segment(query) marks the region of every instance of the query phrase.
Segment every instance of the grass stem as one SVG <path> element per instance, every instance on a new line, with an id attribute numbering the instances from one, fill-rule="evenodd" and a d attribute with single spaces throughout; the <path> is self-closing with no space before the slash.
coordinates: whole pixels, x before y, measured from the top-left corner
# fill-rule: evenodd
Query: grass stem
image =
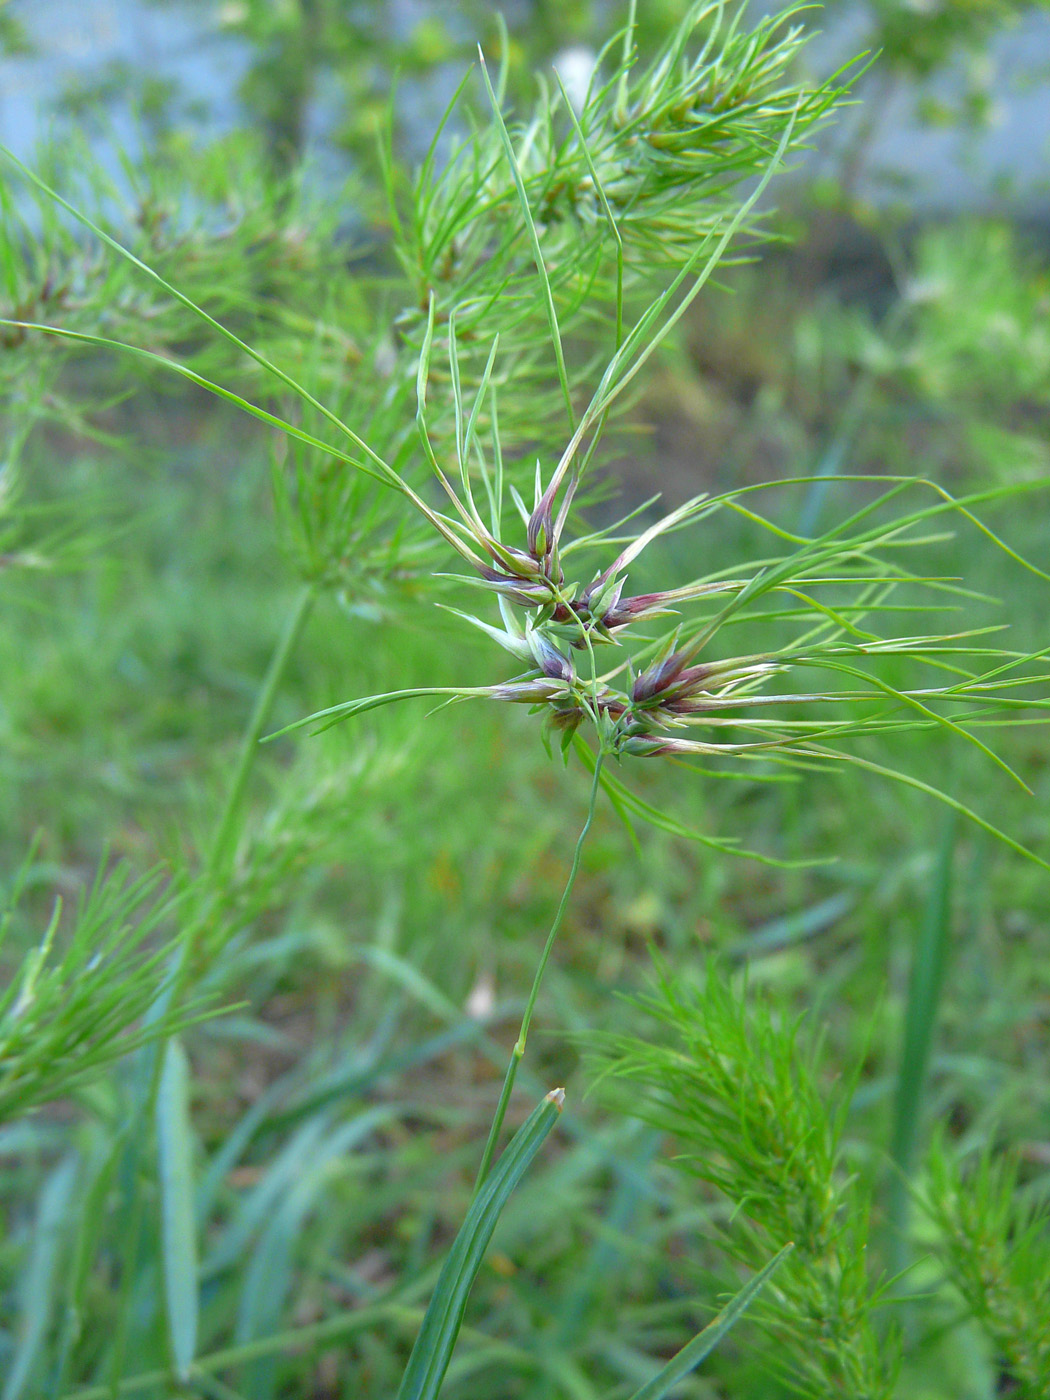
<path id="1" fill-rule="evenodd" d="M 583 847 L 595 815 L 604 755 L 600 750 L 596 758 L 586 817 L 576 842 L 568 876 L 535 973 L 519 1031 L 511 1056 L 482 1157 L 474 1189 L 475 1197 L 483 1185 L 488 1174 L 512 1093 L 519 1065 L 525 1053 L 527 1037 L 544 973 L 579 871 Z"/>
<path id="2" fill-rule="evenodd" d="M 227 872 L 235 850 L 245 793 L 261 737 L 271 713 L 277 690 L 291 654 L 305 626 L 316 596 L 316 588 L 311 584 L 303 587 L 295 601 L 275 648 L 242 739 L 236 767 L 213 842 L 208 865 L 213 875 Z"/>

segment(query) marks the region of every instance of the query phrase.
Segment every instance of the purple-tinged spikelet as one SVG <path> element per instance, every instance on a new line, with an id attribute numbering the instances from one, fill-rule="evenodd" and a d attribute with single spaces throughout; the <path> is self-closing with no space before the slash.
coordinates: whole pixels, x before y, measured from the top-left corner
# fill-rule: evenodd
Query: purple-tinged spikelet
<path id="1" fill-rule="evenodd" d="M 536 507 L 529 519 L 526 529 L 526 535 L 529 552 L 535 561 L 541 562 L 549 558 L 554 547 L 554 528 L 552 512 L 552 502 L 545 496 Z"/>
<path id="2" fill-rule="evenodd" d="M 496 685 L 491 688 L 490 693 L 493 699 L 514 703 L 536 704 L 564 699 L 566 692 L 566 684 L 544 677 L 527 677 L 518 680 Z"/>
<path id="3" fill-rule="evenodd" d="M 530 628 L 527 633 L 527 641 L 537 665 L 546 677 L 570 683 L 575 679 L 575 672 L 571 661 L 544 635 Z"/>
<path id="4" fill-rule="evenodd" d="M 673 653 L 636 677 L 632 686 L 632 700 L 637 704 L 656 703 L 665 708 L 675 709 L 681 704 L 687 704 L 706 688 L 712 674 L 712 668 L 704 665 L 690 666 L 692 654 L 688 650 Z"/>
<path id="5" fill-rule="evenodd" d="M 542 607 L 551 601 L 551 591 L 548 583 L 540 579 L 523 579 L 484 566 L 479 571 L 484 579 L 491 585 L 493 589 L 522 607 Z"/>

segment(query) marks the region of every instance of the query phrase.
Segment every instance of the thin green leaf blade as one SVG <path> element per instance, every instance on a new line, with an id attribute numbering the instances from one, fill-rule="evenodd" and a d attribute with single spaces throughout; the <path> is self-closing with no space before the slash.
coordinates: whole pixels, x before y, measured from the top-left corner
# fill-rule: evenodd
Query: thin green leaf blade
<path id="1" fill-rule="evenodd" d="M 294 1176 L 271 1198 L 266 1223 L 244 1271 L 244 1283 L 239 1302 L 235 1337 L 240 1344 L 271 1335 L 278 1330 L 295 1277 L 296 1249 L 301 1240 L 307 1217 L 317 1210 L 326 1190 L 330 1188 L 340 1159 L 359 1146 L 379 1126 L 398 1116 L 396 1107 L 383 1104 L 358 1115 L 333 1133 L 326 1114 L 319 1115 L 319 1133 L 314 1137 L 312 1149 L 296 1166 Z M 278 1374 L 271 1358 L 258 1358 L 246 1368 L 242 1389 L 255 1400 L 265 1400 L 274 1394 Z"/>
<path id="2" fill-rule="evenodd" d="M 482 1190 L 476 1195 L 443 1267 L 399 1389 L 396 1400 L 437 1400 L 461 1325 L 469 1294 L 503 1208 L 559 1117 L 564 1099 L 564 1090 L 556 1089 L 547 1094 L 509 1144 Z"/>
<path id="3" fill-rule="evenodd" d="M 57 204 L 113 251 L 139 270 L 227 341 L 242 351 L 351 440 L 362 450 L 377 469 L 377 474 L 389 484 L 398 485 L 400 481 L 396 473 L 377 453 L 329 408 L 311 394 L 291 376 L 254 347 L 240 338 L 98 225 L 21 162 L 5 147 L 0 146 L 0 153 L 25 179 Z"/>
<path id="4" fill-rule="evenodd" d="M 905 1265 L 905 1239 L 909 1202 L 909 1174 L 913 1166 L 919 1135 L 926 1082 L 948 959 L 952 927 L 952 878 L 959 816 L 952 811 L 947 814 L 930 890 L 912 957 L 895 1097 L 894 1118 L 890 1155 L 895 1169 L 891 1182 L 887 1211 L 892 1255 L 891 1272 L 897 1274 Z"/>
<path id="5" fill-rule="evenodd" d="M 29 1258 L 24 1277 L 18 1340 L 2 1393 L 2 1400 L 18 1400 L 26 1393 L 39 1361 L 54 1307 L 63 1226 L 76 1182 L 78 1161 L 75 1155 L 69 1155 L 49 1175 L 42 1190 Z"/>
<path id="6" fill-rule="evenodd" d="M 652 1380 L 637 1390 L 630 1400 L 663 1400 L 678 1381 L 685 1377 L 708 1356 L 732 1328 L 794 1247 L 790 1242 L 764 1266 L 716 1317 L 713 1321 L 674 1356 Z"/>
<path id="7" fill-rule="evenodd" d="M 819 757 L 849 764 L 875 773 L 925 793 L 962 815 L 1018 854 L 1035 863 L 1045 870 L 1050 871 L 1050 862 L 1008 835 L 1005 831 L 983 818 L 973 809 L 939 788 L 905 772 L 882 765 L 854 753 L 840 752 L 814 745 L 806 750 Z"/>
<path id="8" fill-rule="evenodd" d="M 479 48 L 481 71 L 497 130 L 505 152 L 530 242 L 537 271 L 544 294 L 544 301 L 559 381 L 567 410 L 570 428 L 576 424 L 559 325 L 550 280 L 517 157 L 503 118 L 499 101 L 490 81 L 483 54 Z"/>
<path id="9" fill-rule="evenodd" d="M 370 466 L 350 456 L 292 423 L 247 400 L 233 391 L 208 379 L 175 359 L 134 345 L 107 337 L 48 324 L 0 318 L 0 326 L 32 331 L 91 347 L 114 350 L 137 358 L 181 377 L 264 423 L 334 457 L 380 482 L 391 484 L 388 478 Z"/>
<path id="10" fill-rule="evenodd" d="M 172 1038 L 165 1047 L 156 1110 L 161 1216 L 162 1261 L 165 1301 L 165 1318 L 173 1366 L 179 1379 L 187 1380 L 196 1352 L 199 1303 L 198 1271 L 192 1152 L 192 1134 L 189 1105 L 190 1075 L 188 1060 L 179 1038 Z"/>
<path id="11" fill-rule="evenodd" d="M 293 722 L 274 732 L 265 736 L 261 742 L 270 742 L 307 725 L 317 723 L 321 726 L 316 733 L 338 722 L 402 700 L 434 696 L 447 697 L 453 700 L 491 696 L 491 687 L 447 687 L 423 687 L 371 696 L 337 704 Z"/>

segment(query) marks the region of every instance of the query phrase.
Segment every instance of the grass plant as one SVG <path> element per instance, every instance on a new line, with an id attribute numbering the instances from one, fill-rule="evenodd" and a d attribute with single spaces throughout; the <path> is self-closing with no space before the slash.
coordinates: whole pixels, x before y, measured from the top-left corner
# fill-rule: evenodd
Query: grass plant
<path id="1" fill-rule="evenodd" d="M 985 511 L 1022 527 L 1043 480 L 946 488 L 908 472 L 798 471 L 770 483 L 700 493 L 655 519 L 649 501 L 613 524 L 594 521 L 592 482 L 610 433 L 722 267 L 769 236 L 761 201 L 776 174 L 848 92 L 848 77 L 802 81 L 795 10 L 750 28 L 719 5 L 693 5 L 651 64 L 637 61 L 634 8 L 600 55 L 585 102 L 548 87 L 523 121 L 504 112 L 508 70 L 479 64 L 473 108 L 463 82 L 417 173 L 381 147 L 389 257 L 382 276 L 332 277 L 321 228 L 296 245 L 288 186 L 269 188 L 220 235 L 206 218 L 175 236 L 156 218 L 128 239 L 105 191 L 92 211 L 58 175 L 20 171 L 41 216 L 5 196 L 3 253 L 18 451 L 58 425 L 118 453 L 66 356 L 105 383 L 114 352 L 143 371 L 142 395 L 176 378 L 255 419 L 257 457 L 268 456 L 272 528 L 227 539 L 239 480 L 210 481 L 212 442 L 190 479 L 216 494 L 207 566 L 216 590 L 243 547 L 226 617 L 258 608 L 252 644 L 223 683 L 242 736 L 203 776 L 193 762 L 212 717 L 136 716 L 133 748 L 173 749 L 178 828 L 162 842 L 128 823 L 124 844 L 162 845 L 169 876 L 100 875 L 67 937 L 55 912 L 0 1004 L 7 1145 L 38 1199 L 7 1252 L 22 1272 L 3 1397 L 197 1393 L 262 1397 L 291 1393 L 634 1396 L 782 1393 L 897 1395 L 902 1330 L 882 1323 L 890 1267 L 918 1215 L 894 1186 L 888 1255 L 871 1223 L 885 1179 L 932 1163 L 924 1216 L 943 1273 L 1018 1386 L 1042 1385 L 1038 1313 L 1022 1300 L 1045 1245 L 1039 1204 L 1016 1215 L 1017 1180 L 983 1167 L 971 1209 L 943 1145 L 928 1153 L 919 1130 L 940 1064 L 933 1035 L 945 995 L 953 828 L 912 970 L 892 1130 L 858 1117 L 881 1093 L 857 1054 L 894 1041 L 869 1003 L 861 1035 L 840 1025 L 823 1045 L 797 1022 L 808 965 L 801 948 L 866 900 L 874 936 L 818 954 L 828 1007 L 876 945 L 894 879 L 912 900 L 914 871 L 870 870 L 877 832 L 935 798 L 1033 882 L 1048 869 L 1044 832 L 981 799 L 992 782 L 1030 798 L 1041 777 L 1016 749 L 1040 742 L 1047 709 L 1045 651 L 986 620 L 990 601 L 960 561 L 977 552 L 1041 589 L 1050 577 Z M 629 981 L 631 932 L 674 939 L 660 908 L 677 878 L 692 890 L 688 923 L 734 905 L 730 854 L 750 856 L 803 912 L 742 934 L 757 991 L 713 962 L 700 988 L 668 969 L 655 999 L 611 1005 L 604 982 Z M 559 1126 L 569 1049 L 534 1032 L 545 1006 L 585 1045 L 602 1030 L 614 1071 L 636 1089 L 614 1118 Z M 190 661 L 164 652 L 142 598 L 118 661 L 130 674 L 228 668 L 227 643 L 189 610 Z M 833 813 L 828 784 L 840 784 L 869 830 L 831 836 L 853 859 L 829 898 L 810 836 Z M 610 938 L 624 842 L 664 863 L 663 888 Z M 677 1135 L 706 1194 L 685 1189 L 637 1118 Z M 99 729 L 68 677 L 36 722 Z M 355 984 L 350 1018 L 334 988 L 302 1007 L 304 967 L 322 988 L 336 968 Z M 244 1087 L 211 1099 L 195 1064 L 225 1060 Z M 69 1133 L 29 1109 L 74 1094 L 81 1111 Z M 512 797 L 499 820 L 476 797 L 481 774 Z M 251 251 L 242 282 L 221 285 L 213 260 Z M 556 782 L 530 758 L 538 736 L 570 772 Z M 496 997 L 492 966 L 508 962 L 526 996 Z M 254 1011 L 288 997 L 310 1030 Z M 853 1069 L 829 1092 L 820 1066 L 830 1052 Z M 537 1105 L 502 1149 L 522 1091 Z M 441 710 L 420 727 L 399 703 L 421 700 Z M 667 1042 L 638 1034 L 653 1014 Z M 511 673 L 492 681 L 492 646 Z M 310 277 L 279 277 L 300 256 Z M 518 1027 L 508 1063 L 502 1024 Z"/>
<path id="2" fill-rule="evenodd" d="M 683 1150 L 678 1163 L 718 1189 L 735 1205 L 723 1233 L 725 1252 L 746 1264 L 762 1258 L 780 1239 L 794 1242 L 793 1253 L 778 1273 L 764 1323 L 775 1346 L 769 1361 L 804 1395 L 846 1393 L 871 1400 L 892 1395 L 899 1363 L 896 1339 L 880 1333 L 874 1317 L 882 1289 L 867 1271 L 871 1191 L 842 1169 L 842 1138 L 851 1085 L 842 1085 L 832 1098 L 820 1081 L 814 1045 L 802 1043 L 798 1024 L 778 1024 L 768 1005 L 757 1004 L 713 966 L 699 991 L 664 972 L 657 995 L 643 1005 L 670 1033 L 669 1043 L 638 1041 L 611 1044 L 609 1069 L 617 1076 L 651 1091 L 646 1111 L 679 1139 Z"/>

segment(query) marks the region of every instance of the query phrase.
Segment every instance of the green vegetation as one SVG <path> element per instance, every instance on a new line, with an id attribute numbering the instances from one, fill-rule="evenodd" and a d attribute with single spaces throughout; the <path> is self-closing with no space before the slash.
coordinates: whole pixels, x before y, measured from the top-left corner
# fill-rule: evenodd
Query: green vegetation
<path id="1" fill-rule="evenodd" d="M 157 118 L 144 161 L 108 179 L 87 146 L 59 142 L 29 170 L 6 158 L 0 220 L 4 445 L 0 524 L 0 782 L 0 1137 L 1 1400 L 30 1396 L 634 1397 L 1045 1397 L 1050 1153 L 1046 667 L 1046 271 L 1015 230 L 986 220 L 904 236 L 888 212 L 865 215 L 892 251 L 898 280 L 877 306 L 801 294 L 768 200 L 784 170 L 852 98 L 863 104 L 878 65 L 815 78 L 805 65 L 808 11 L 761 21 L 704 4 L 607 31 L 587 97 L 529 78 L 515 35 L 490 34 L 421 161 L 386 107 L 373 147 L 355 122 L 341 137 L 358 169 L 339 201 L 301 170 L 303 96 L 317 66 L 364 94 L 397 46 L 357 54 L 326 6 L 305 5 L 286 24 L 247 4 L 232 19 L 260 48 L 245 98 L 273 121 L 200 147 Z M 912 33 L 886 5 L 875 12 L 893 81 L 938 67 L 985 34 L 981 7 L 946 7 Z M 719 471 L 659 461 L 661 414 L 702 436 L 737 375 L 756 386 L 725 429 Z M 407 69 L 457 56 L 437 21 L 409 43 Z M 586 17 L 570 4 L 549 43 L 579 36 Z M 856 213 L 854 141 L 837 198 Z M 630 456 L 622 500 L 603 469 Z"/>

